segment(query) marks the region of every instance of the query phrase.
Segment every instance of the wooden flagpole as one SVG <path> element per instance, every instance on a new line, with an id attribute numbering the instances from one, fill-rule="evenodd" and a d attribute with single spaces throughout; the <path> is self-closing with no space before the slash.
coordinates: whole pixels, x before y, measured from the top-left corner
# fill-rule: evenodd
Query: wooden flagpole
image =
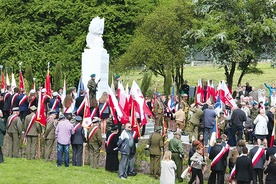
<path id="1" fill-rule="evenodd" d="M 40 153 L 41 155 L 40 148 L 40 144 L 41 146 L 40 141 L 40 134 L 38 134 L 38 152 L 37 155 L 39 160 L 40 158 Z"/>

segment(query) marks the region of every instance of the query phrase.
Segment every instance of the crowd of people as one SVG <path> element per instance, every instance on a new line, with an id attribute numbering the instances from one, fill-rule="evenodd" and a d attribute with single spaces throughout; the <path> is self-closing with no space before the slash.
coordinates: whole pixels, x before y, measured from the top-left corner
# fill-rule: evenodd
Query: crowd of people
<path id="1" fill-rule="evenodd" d="M 180 94 L 167 97 L 159 93 L 155 93 L 155 100 L 146 95 L 146 101 L 148 106 L 153 113 L 153 118 L 155 122 L 154 132 L 149 138 L 146 148 L 150 153 L 150 174 L 162 183 L 175 183 L 175 179 L 183 183 L 183 162 L 185 155 L 181 136 L 187 136 L 192 147 L 189 153 L 188 170 L 191 175 L 189 183 L 203 183 L 203 175 L 208 165 L 207 158 L 211 161 L 210 166 L 211 172 L 207 183 L 224 183 L 226 168 L 229 167 L 231 173 L 229 181 L 240 183 L 257 183 L 257 177 L 262 184 L 264 172 L 267 176 L 266 183 L 275 183 L 276 147 L 272 137 L 276 100 L 276 90 L 275 85 L 265 85 L 271 93 L 267 97 L 263 85 L 257 90 L 248 83 L 244 86 L 238 85 L 233 95 L 236 100 L 237 106 L 232 107 L 227 103 L 218 113 L 214 108 L 215 102 L 207 99 L 201 104 L 189 104 L 189 88 L 188 81 L 184 81 Z M 106 150 L 106 160 L 105 169 L 112 172 L 118 172 L 118 177 L 122 179 L 136 175 L 134 167 L 136 150 L 139 139 L 130 122 L 123 126 L 119 123 L 107 128 L 107 121 L 112 114 L 108 103 L 108 94 L 104 91 L 99 101 L 96 100 L 97 86 L 95 79 L 96 75 L 92 74 L 87 86 L 89 90 L 90 108 L 91 112 L 97 111 L 89 127 L 82 127 L 84 116 L 84 104 L 86 92 L 82 90 L 78 96 L 75 87 L 71 88 L 66 96 L 62 96 L 62 89 L 57 92 L 52 92 L 50 98 L 46 93 L 46 89 L 42 89 L 42 96 L 47 122 L 45 128 L 37 122 L 38 94 L 32 89 L 27 96 L 25 89 L 7 87 L 0 97 L 0 116 L 4 119 L 0 121 L 0 163 L 4 161 L 2 151 L 4 136 L 7 132 L 7 148 L 9 157 L 20 157 L 19 152 L 21 140 L 26 144 L 26 159 L 34 159 L 40 157 L 40 148 L 38 148 L 41 139 L 45 139 L 45 147 L 42 156 L 46 161 L 52 160 L 51 156 L 56 140 L 57 146 L 56 162 L 58 167 L 64 164 L 67 168 L 70 164 L 69 151 L 71 146 L 73 151 L 72 160 L 72 166 L 82 166 L 84 162 L 84 146 L 88 144 L 90 167 L 97 169 L 99 165 L 100 150 Z M 218 126 L 221 137 L 216 139 L 215 144 L 210 146 L 214 126 Z M 167 144 L 165 138 L 167 132 L 173 132 L 174 136 Z M 253 148 L 248 151 L 246 145 L 253 144 Z M 120 76 L 116 76 L 116 85 L 120 80 Z M 146 124 L 142 127 L 142 135 L 144 134 Z M 106 140 L 103 147 L 103 136 Z M 209 152 L 206 151 L 205 147 L 209 147 Z M 121 154 L 119 162 L 119 151 Z"/>

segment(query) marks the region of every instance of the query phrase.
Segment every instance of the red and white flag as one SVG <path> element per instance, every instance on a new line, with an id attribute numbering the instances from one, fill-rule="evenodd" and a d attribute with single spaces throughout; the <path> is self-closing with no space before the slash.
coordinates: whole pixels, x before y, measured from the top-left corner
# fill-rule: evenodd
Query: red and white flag
<path id="1" fill-rule="evenodd" d="M 35 117 L 37 117 L 36 121 L 40 123 L 41 125 L 46 126 L 46 117 L 44 103 L 44 99 L 46 99 L 42 97 L 42 89 L 40 88 L 38 101 L 37 114 L 36 112 L 37 116 Z"/>
<path id="2" fill-rule="evenodd" d="M 237 106 L 235 101 L 232 96 L 232 95 L 229 91 L 229 90 L 224 81 L 221 81 L 218 86 L 218 88 L 220 99 L 224 104 L 228 104 L 232 107 L 236 107 Z"/>
<path id="3" fill-rule="evenodd" d="M 151 111 L 147 105 L 143 95 L 138 85 L 134 80 L 131 88 L 131 92 L 130 93 L 134 102 L 134 107 L 136 111 L 137 112 L 139 113 L 141 120 L 141 126 L 145 125 L 147 122 L 146 115 L 153 116 L 152 112 Z"/>
<path id="4" fill-rule="evenodd" d="M 118 102 L 112 90 L 108 85 L 107 88 L 108 98 L 109 104 L 113 118 L 114 124 L 118 124 L 117 118 L 115 117 L 119 117 L 118 118 L 122 124 L 125 124 L 129 122 L 129 116 L 127 116 L 123 110 L 123 109 Z"/>
<path id="5" fill-rule="evenodd" d="M 275 124 L 274 122 L 273 130 L 271 135 L 271 139 L 269 145 L 269 147 L 273 147 L 275 138 Z"/>
<path id="6" fill-rule="evenodd" d="M 20 90 L 25 89 L 25 87 L 23 75 L 21 69 L 19 72 L 19 84 Z"/>
<path id="7" fill-rule="evenodd" d="M 5 82 L 5 78 L 4 73 L 2 73 L 1 80 L 1 90 L 4 92 L 6 84 Z"/>
<path id="8" fill-rule="evenodd" d="M 46 95 L 51 98 L 52 98 L 51 87 L 51 86 L 50 72 L 48 69 L 46 77 L 45 84 L 44 88 L 46 89 Z"/>
<path id="9" fill-rule="evenodd" d="M 11 85 L 10 82 L 8 74 L 8 72 L 6 72 L 6 85 L 9 86 Z"/>
<path id="10" fill-rule="evenodd" d="M 85 103 L 84 108 L 84 112 L 82 124 L 83 127 L 88 128 L 90 127 L 92 123 L 91 118 L 90 105 L 89 96 L 90 95 L 86 94 L 84 100 L 85 100 L 84 105 Z"/>
<path id="11" fill-rule="evenodd" d="M 139 139 L 140 135 L 141 137 L 140 131 L 140 127 L 137 120 L 136 115 L 135 109 L 134 107 L 134 103 L 132 100 L 131 111 L 131 120 L 132 130 L 134 131 L 134 135 L 133 138 L 136 138 L 137 135 Z"/>
<path id="12" fill-rule="evenodd" d="M 130 115 L 128 105 L 128 101 L 126 91 L 125 91 L 123 86 L 121 82 L 119 81 L 118 83 L 117 96 L 119 99 L 119 103 L 121 107 L 122 107 L 124 111 L 128 116 Z"/>
<path id="13" fill-rule="evenodd" d="M 196 104 L 202 104 L 202 94 L 203 92 L 202 87 L 202 83 L 201 79 L 198 79 L 198 84 L 196 92 Z"/>

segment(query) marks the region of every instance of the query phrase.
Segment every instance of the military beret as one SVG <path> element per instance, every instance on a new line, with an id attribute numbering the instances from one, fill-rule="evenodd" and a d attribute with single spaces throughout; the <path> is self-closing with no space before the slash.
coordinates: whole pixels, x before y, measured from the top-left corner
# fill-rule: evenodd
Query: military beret
<path id="1" fill-rule="evenodd" d="M 120 78 L 120 75 L 116 75 L 115 77 L 116 79 Z"/>
<path id="2" fill-rule="evenodd" d="M 91 76 L 91 78 L 96 76 L 96 74 L 91 74 L 90 78 Z"/>

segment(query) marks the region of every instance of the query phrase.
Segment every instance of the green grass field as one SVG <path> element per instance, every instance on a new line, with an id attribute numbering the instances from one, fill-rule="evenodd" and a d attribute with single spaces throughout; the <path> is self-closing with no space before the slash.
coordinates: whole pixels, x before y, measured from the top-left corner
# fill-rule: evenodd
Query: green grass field
<path id="1" fill-rule="evenodd" d="M 197 86 L 198 78 L 202 78 L 205 80 L 213 80 L 215 85 L 218 85 L 219 81 L 224 80 L 225 82 L 224 68 L 217 68 L 211 65 L 206 66 L 185 66 L 184 71 L 184 79 L 188 81 L 189 86 Z M 264 74 L 259 75 L 253 74 L 248 74 L 243 77 L 242 81 L 242 85 L 245 85 L 246 82 L 249 82 L 249 84 L 257 89 L 265 82 L 270 85 L 274 81 L 276 84 L 276 79 L 275 75 L 276 69 L 271 68 L 269 62 L 260 62 L 257 67 L 263 70 Z M 142 71 L 137 70 L 121 74 L 121 79 L 124 80 L 124 85 L 128 84 L 130 87 L 134 79 L 140 86 L 142 79 L 143 75 Z M 150 90 L 154 90 L 156 86 L 159 92 L 163 92 L 163 78 L 160 76 L 156 76 L 152 75 L 152 84 Z M 240 73 L 238 69 L 234 75 L 233 86 L 233 90 L 235 90 Z"/>
<path id="2" fill-rule="evenodd" d="M 149 183 L 154 184 L 158 184 L 160 181 L 156 180 L 148 175 L 139 173 L 134 177 L 129 177 L 125 180 L 118 178 L 117 173 L 111 173 L 104 170 L 104 168 L 94 169 L 90 168 L 90 166 L 78 167 L 74 167 L 70 165 L 69 167 L 57 167 L 54 161 L 50 162 L 46 162 L 43 160 L 28 160 L 24 158 L 9 158 L 5 157 L 5 162 L 0 164 L 0 184 L 34 184 L 38 183 L 43 184 L 62 184 L 60 183 L 70 184 L 118 184 L 122 183 L 145 184 Z"/>

